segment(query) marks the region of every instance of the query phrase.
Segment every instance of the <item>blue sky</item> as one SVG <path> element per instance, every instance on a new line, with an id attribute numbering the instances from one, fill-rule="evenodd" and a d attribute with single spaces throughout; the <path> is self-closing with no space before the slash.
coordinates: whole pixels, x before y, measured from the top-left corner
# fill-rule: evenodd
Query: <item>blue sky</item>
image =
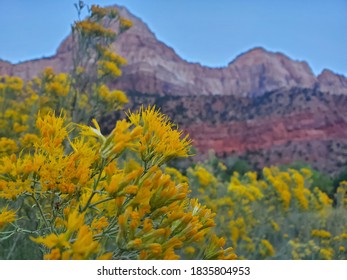
<path id="1" fill-rule="evenodd" d="M 279 51 L 296 60 L 304 60 L 308 62 L 316 75 L 326 68 L 330 69 L 337 73 L 347 75 L 347 0 L 240 0 L 126 0 L 96 1 L 85 0 L 89 4 L 99 4 L 103 6 L 114 4 L 124 5 L 134 14 L 144 20 L 159 39 L 171 47 L 183 58 L 192 62 L 198 62 L 204 65 L 216 67 L 225 66 L 238 55 L 256 46 L 260 46 L 272 51 Z M 46 1 L 41 0 L 0 0 L 1 13 L 0 20 L 0 58 L 14 63 L 21 61 L 53 55 L 62 40 L 69 34 L 71 24 L 77 17 L 73 4 L 75 0 Z"/>

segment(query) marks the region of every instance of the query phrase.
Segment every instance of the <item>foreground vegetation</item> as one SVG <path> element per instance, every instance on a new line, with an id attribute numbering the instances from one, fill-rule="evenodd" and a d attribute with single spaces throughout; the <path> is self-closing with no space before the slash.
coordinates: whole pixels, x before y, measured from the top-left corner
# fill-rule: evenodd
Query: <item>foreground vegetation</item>
<path id="1" fill-rule="evenodd" d="M 121 17 L 117 10 L 91 6 L 89 18 L 77 21 L 73 26 L 73 70 L 69 73 L 55 73 L 50 67 L 30 82 L 16 77 L 1 77 L 0 85 L 0 259 L 236 259 L 346 259 L 347 233 L 346 193 L 347 183 L 341 180 L 336 191 L 318 184 L 317 174 L 308 168 L 270 167 L 259 173 L 247 171 L 239 164 L 237 172 L 219 160 L 199 163 L 180 171 L 169 165 L 173 159 L 190 157 L 190 139 L 183 135 L 160 110 L 154 107 L 141 108 L 135 112 L 128 112 L 126 119 L 117 121 L 110 135 L 104 135 L 98 121 L 114 110 L 120 110 L 128 99 L 123 92 L 110 89 L 106 84 L 121 75 L 121 67 L 127 61 L 112 51 L 111 45 L 118 34 L 131 27 L 131 22 Z M 81 2 L 76 6 L 79 14 L 85 5 Z"/>

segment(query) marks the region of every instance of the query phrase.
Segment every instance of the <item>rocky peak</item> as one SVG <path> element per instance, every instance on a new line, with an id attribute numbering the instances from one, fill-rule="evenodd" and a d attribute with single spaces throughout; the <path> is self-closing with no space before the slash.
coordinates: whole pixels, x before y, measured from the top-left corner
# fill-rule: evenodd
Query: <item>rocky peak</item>
<path id="1" fill-rule="evenodd" d="M 131 13 L 124 7 L 122 6 L 115 6 L 117 5 L 109 7 L 116 8 L 118 9 L 120 15 L 132 21 L 133 23 L 133 27 L 129 30 L 128 31 L 128 36 L 134 35 L 141 36 L 142 40 L 143 39 L 157 40 L 154 34 L 142 20 Z M 72 48 L 71 47 L 72 39 L 70 34 L 60 45 L 57 50 L 57 55 L 62 54 L 68 52 L 70 52 Z M 116 29 L 116 24 L 112 26 Z"/>
<path id="2" fill-rule="evenodd" d="M 319 82 L 319 89 L 325 92 L 329 92 L 335 94 L 347 94 L 347 79 L 345 76 L 337 74 L 328 69 L 324 69 L 318 76 L 317 78 Z"/>
<path id="3" fill-rule="evenodd" d="M 174 50 L 158 40 L 155 35 L 142 20 L 135 16 L 123 7 L 117 7 L 121 15 L 133 21 L 133 27 L 119 36 L 114 46 L 115 51 L 127 59 L 128 65 L 124 67 L 122 77 L 113 82 L 113 86 L 128 91 L 164 95 L 224 95 L 247 96 L 253 97 L 260 96 L 266 92 L 282 88 L 318 88 L 323 91 L 347 94 L 347 78 L 327 70 L 316 78 L 306 62 L 293 60 L 281 53 L 268 51 L 261 47 L 254 48 L 238 56 L 225 68 L 212 68 L 203 66 L 199 64 L 187 62 L 177 55 Z M 36 75 L 46 67 L 51 66 L 58 72 L 69 71 L 72 65 L 71 56 L 72 43 L 71 36 L 68 36 L 59 47 L 55 55 L 49 58 L 40 59 L 12 65 L 5 62 L 0 62 L 0 75 L 8 74 L 17 75 L 25 79 L 29 79 Z"/>
<path id="4" fill-rule="evenodd" d="M 268 51 L 263 48 L 258 47 L 248 51 L 244 54 L 240 55 L 228 65 L 228 68 L 231 72 L 238 73 L 239 79 L 240 88 L 244 88 L 246 94 L 254 95 L 258 95 L 264 92 L 274 90 L 280 88 L 289 88 L 293 87 L 312 88 L 316 82 L 316 78 L 307 63 L 293 60 L 281 53 Z"/>
<path id="5" fill-rule="evenodd" d="M 123 6 L 113 6 L 117 8 L 121 16 L 126 18 L 132 21 L 133 25 L 133 27 L 127 31 L 128 35 L 132 34 L 136 34 L 141 36 L 143 38 L 152 39 L 156 39 L 155 35 L 149 28 L 146 23 L 145 24 L 142 20 L 131 13 Z"/>

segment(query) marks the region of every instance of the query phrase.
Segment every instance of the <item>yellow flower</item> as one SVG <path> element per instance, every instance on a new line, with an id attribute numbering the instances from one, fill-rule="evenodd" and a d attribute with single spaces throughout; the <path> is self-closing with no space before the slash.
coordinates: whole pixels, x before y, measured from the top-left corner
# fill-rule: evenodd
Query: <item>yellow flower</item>
<path id="1" fill-rule="evenodd" d="M 108 11 L 108 9 L 107 8 L 103 8 L 97 5 L 92 5 L 91 8 L 91 17 L 95 16 L 99 18 L 101 18 L 105 17 Z"/>
<path id="2" fill-rule="evenodd" d="M 0 229 L 2 229 L 7 224 L 12 222 L 16 220 L 16 212 L 12 210 L 7 210 L 8 208 L 6 207 L 1 209 L 0 210 Z"/>
<path id="3" fill-rule="evenodd" d="M 170 248 L 166 249 L 164 253 L 162 258 L 164 259 L 162 260 L 177 260 L 181 257 L 179 256 L 175 253 L 175 252 L 173 248 Z"/>
<path id="4" fill-rule="evenodd" d="M 239 239 L 245 236 L 246 234 L 246 225 L 245 221 L 243 217 L 240 217 L 235 220 L 233 220 L 231 221 L 229 226 L 231 231 L 231 239 L 233 242 L 233 246 L 236 247 Z"/>
<path id="5" fill-rule="evenodd" d="M 153 243 L 146 246 L 146 247 L 149 251 L 151 254 L 156 255 L 160 255 L 162 252 L 162 246 L 158 243 Z"/>
<path id="6" fill-rule="evenodd" d="M 21 125 L 20 123 L 16 122 L 13 125 L 13 129 L 16 133 L 20 133 L 25 131 L 28 130 L 29 127 L 26 125 Z"/>
<path id="7" fill-rule="evenodd" d="M 48 248 L 51 249 L 57 247 L 59 248 L 68 247 L 70 246 L 70 243 L 68 241 L 68 236 L 64 233 L 57 235 L 53 233 L 45 237 L 42 237 L 40 236 L 36 238 L 30 237 L 31 240 L 37 243 L 43 244 L 44 245 Z"/>
<path id="8" fill-rule="evenodd" d="M 73 211 L 69 213 L 67 220 L 67 229 L 73 232 L 79 229 L 84 223 L 84 219 L 85 213 L 80 214 L 78 210 L 79 209 L 74 209 Z"/>
<path id="9" fill-rule="evenodd" d="M 193 172 L 194 175 L 197 176 L 198 179 L 200 184 L 203 186 L 208 186 L 211 184 L 215 184 L 217 183 L 217 179 L 210 173 L 204 168 L 201 166 L 197 166 Z"/>
<path id="10" fill-rule="evenodd" d="M 236 256 L 234 252 L 233 248 L 230 247 L 224 250 L 219 246 L 224 243 L 224 240 L 220 238 L 217 235 L 213 234 L 212 235 L 205 249 L 205 254 L 204 258 L 208 260 L 218 259 L 236 259 Z"/>
<path id="11" fill-rule="evenodd" d="M 186 247 L 184 251 L 185 251 L 185 253 L 190 255 L 194 254 L 196 250 L 195 249 L 194 247 L 190 246 L 188 247 Z"/>
<path id="12" fill-rule="evenodd" d="M 272 225 L 275 232 L 278 232 L 280 229 L 280 227 L 275 221 L 271 220 L 271 225 Z"/>
<path id="13" fill-rule="evenodd" d="M 110 91 L 110 90 L 107 86 L 103 84 L 104 85 L 99 86 L 97 91 L 101 99 L 105 104 L 107 106 L 109 110 L 114 109 L 116 109 L 127 103 L 128 103 L 128 99 L 126 95 L 123 91 L 118 90 Z"/>
<path id="14" fill-rule="evenodd" d="M 123 57 L 113 52 L 106 48 L 102 48 L 99 50 L 101 50 L 103 58 L 104 59 L 108 61 L 110 61 L 114 63 L 119 66 L 121 66 L 127 64 L 127 60 Z"/>
<path id="15" fill-rule="evenodd" d="M 318 199 L 320 203 L 319 208 L 322 208 L 322 206 L 331 206 L 333 201 L 334 200 L 330 199 L 328 195 L 320 190 L 318 187 L 315 187 L 314 190 L 314 192 L 318 198 Z"/>
<path id="16" fill-rule="evenodd" d="M 170 167 L 165 167 L 165 173 L 169 174 L 177 183 L 184 183 L 188 182 L 188 177 L 184 176 L 180 171 L 174 168 Z"/>
<path id="17" fill-rule="evenodd" d="M 20 139 L 21 145 L 24 147 L 31 147 L 35 144 L 39 142 L 39 138 L 36 134 L 26 133 Z"/>
<path id="18" fill-rule="evenodd" d="M 74 28 L 78 31 L 84 36 L 93 37 L 102 37 L 115 38 L 116 34 L 113 30 L 104 27 L 96 22 L 86 19 L 87 20 L 80 21 L 75 24 Z"/>
<path id="19" fill-rule="evenodd" d="M 132 113 L 128 115 L 131 124 L 132 124 L 136 127 L 142 127 L 142 135 L 140 139 L 140 145 L 139 149 L 142 159 L 146 162 L 150 161 L 154 164 L 161 165 L 172 158 L 179 157 L 187 157 L 190 147 L 191 142 L 188 138 L 188 135 L 182 138 L 182 131 L 178 131 L 172 128 L 174 125 L 170 122 L 169 118 L 161 113 L 154 107 L 149 107 L 146 109 L 142 108 L 136 113 Z"/>
<path id="20" fill-rule="evenodd" d="M 339 236 L 343 239 L 347 239 L 347 233 L 344 233 Z"/>
<path id="21" fill-rule="evenodd" d="M 87 225 L 84 225 L 79 229 L 76 240 L 71 246 L 72 250 L 71 257 L 73 259 L 87 259 L 93 254 L 95 254 L 99 252 L 99 248 L 100 248 L 99 244 L 97 241 L 93 241 L 93 237 L 92 233 Z"/>
<path id="22" fill-rule="evenodd" d="M 66 128 L 64 125 L 65 120 L 63 116 L 57 117 L 52 113 L 50 113 L 44 116 L 39 115 L 36 122 L 36 126 L 39 128 L 41 135 L 41 141 L 40 148 L 43 148 L 52 154 L 61 153 L 61 150 L 59 150 L 64 139 L 67 137 L 68 133 Z"/>
<path id="23" fill-rule="evenodd" d="M 313 229 L 315 230 L 312 230 L 311 234 L 313 237 L 326 238 L 331 238 L 331 233 L 327 231 L 323 230 Z"/>
<path id="24" fill-rule="evenodd" d="M 310 169 L 306 168 L 302 168 L 300 171 L 307 177 L 305 178 L 309 178 L 312 177 L 312 171 Z"/>
<path id="25" fill-rule="evenodd" d="M 128 249 L 137 249 L 135 250 L 141 249 L 141 247 L 142 243 L 143 243 L 141 238 L 137 238 L 133 240 L 128 243 L 127 246 Z"/>
<path id="26" fill-rule="evenodd" d="M 50 253 L 44 255 L 44 259 L 47 260 L 60 260 L 61 258 L 61 252 L 59 248 L 54 248 L 56 249 L 52 249 Z"/>
<path id="27" fill-rule="evenodd" d="M 319 252 L 321 258 L 326 260 L 330 260 L 333 259 L 334 254 L 334 250 L 331 248 L 321 248 Z"/>
<path id="28" fill-rule="evenodd" d="M 91 228 L 97 233 L 101 233 L 109 224 L 109 223 L 106 217 L 104 216 L 103 216 L 99 218 L 95 217 L 92 222 L 91 224 Z"/>
<path id="29" fill-rule="evenodd" d="M 22 79 L 18 77 L 12 76 L 5 76 L 5 84 L 7 89 L 13 91 L 21 91 L 23 89 L 24 83 Z"/>
<path id="30" fill-rule="evenodd" d="M 10 200 L 15 199 L 20 195 L 24 193 L 32 193 L 33 191 L 31 187 L 32 183 L 28 176 L 32 170 L 32 166 L 31 161 L 27 158 L 21 159 L 17 159 L 16 155 L 12 154 L 11 156 L 7 156 L 0 159 L 0 174 L 6 176 L 1 176 L 0 181 L 0 197 Z"/>
<path id="31" fill-rule="evenodd" d="M 105 190 L 112 195 L 113 194 L 117 193 L 120 189 L 119 189 L 123 180 L 124 180 L 124 174 L 120 173 L 112 176 L 111 179 L 110 183 L 107 186 L 106 184 Z M 125 186 L 124 183 L 123 186 Z"/>
<path id="32" fill-rule="evenodd" d="M 101 77 L 108 75 L 109 75 L 115 78 L 121 76 L 122 72 L 118 66 L 114 62 L 108 61 L 99 61 L 98 64 L 98 75 Z"/>
<path id="33" fill-rule="evenodd" d="M 120 18 L 120 26 L 122 31 L 129 29 L 131 26 L 132 28 L 133 23 L 129 20 L 125 18 L 121 17 Z"/>
<path id="34" fill-rule="evenodd" d="M 1 137 L 0 140 L 0 155 L 3 154 L 8 154 L 16 152 L 18 149 L 16 142 L 12 139 L 4 137 Z"/>
<path id="35" fill-rule="evenodd" d="M 268 240 L 264 239 L 262 239 L 260 244 L 261 244 L 260 250 L 260 254 L 264 257 L 270 256 L 271 257 L 275 255 L 275 251 L 272 245 Z"/>
<path id="36" fill-rule="evenodd" d="M 136 194 L 138 190 L 138 186 L 134 185 L 130 185 L 132 186 L 128 186 L 124 189 L 124 193 L 129 195 L 130 194 Z"/>

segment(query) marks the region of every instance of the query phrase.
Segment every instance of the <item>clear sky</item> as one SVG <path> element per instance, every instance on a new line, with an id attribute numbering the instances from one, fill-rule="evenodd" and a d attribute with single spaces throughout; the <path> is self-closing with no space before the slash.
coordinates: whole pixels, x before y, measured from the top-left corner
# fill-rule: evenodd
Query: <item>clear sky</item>
<path id="1" fill-rule="evenodd" d="M 106 5 L 117 4 L 126 6 L 132 13 L 144 20 L 159 39 L 174 49 L 183 58 L 192 62 L 198 62 L 204 65 L 217 67 L 226 65 L 238 55 L 258 45 L 272 51 L 281 51 L 293 59 L 307 61 L 316 75 L 326 67 L 337 73 L 347 75 L 347 0 L 106 0 L 94 1 L 86 0 L 85 3 L 92 4 Z M 60 0 L 56 1 L 42 0 L 0 0 L 0 58 L 14 63 L 21 61 L 53 55 L 62 40 L 69 34 L 71 24 L 77 17 L 73 4 L 78 0 Z"/>

